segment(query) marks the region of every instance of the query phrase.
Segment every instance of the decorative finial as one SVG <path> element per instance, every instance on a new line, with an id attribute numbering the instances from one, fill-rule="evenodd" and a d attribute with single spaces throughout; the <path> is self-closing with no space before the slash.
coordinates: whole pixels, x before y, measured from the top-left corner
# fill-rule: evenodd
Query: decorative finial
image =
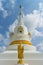
<path id="1" fill-rule="evenodd" d="M 23 25 L 23 24 L 22 20 L 23 22 L 22 17 L 23 17 L 22 10 L 22 6 L 20 4 L 19 9 L 20 11 L 19 16 L 19 20 L 18 25 L 21 25 L 19 26 Z"/>
<path id="2" fill-rule="evenodd" d="M 20 15 L 22 15 L 22 6 L 20 4 Z"/>

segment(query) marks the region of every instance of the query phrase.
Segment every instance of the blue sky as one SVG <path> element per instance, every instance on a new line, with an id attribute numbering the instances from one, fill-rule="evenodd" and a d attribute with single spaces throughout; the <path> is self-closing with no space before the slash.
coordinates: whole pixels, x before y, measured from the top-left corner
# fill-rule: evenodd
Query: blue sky
<path id="1" fill-rule="evenodd" d="M 20 10 L 19 7 L 21 3 L 22 5 L 22 9 L 24 17 L 23 16 L 24 23 L 27 27 L 28 29 L 29 27 L 29 30 L 32 34 L 32 41 L 33 45 L 37 46 L 39 50 L 41 50 L 39 49 L 43 50 L 42 46 L 43 48 L 43 0 L 0 0 L 0 45 L 1 51 L 3 47 L 6 48 L 4 47 L 10 45 L 8 44 L 9 42 L 9 32 L 11 31 L 11 27 L 16 26 L 15 25 L 15 23 L 18 18 Z M 28 23 L 28 21 L 29 21 L 29 22 Z M 12 25 L 13 25 L 14 26 L 12 26 Z M 32 31 L 32 29 L 33 29 L 33 30 Z M 40 48 L 39 47 L 40 45 Z"/>

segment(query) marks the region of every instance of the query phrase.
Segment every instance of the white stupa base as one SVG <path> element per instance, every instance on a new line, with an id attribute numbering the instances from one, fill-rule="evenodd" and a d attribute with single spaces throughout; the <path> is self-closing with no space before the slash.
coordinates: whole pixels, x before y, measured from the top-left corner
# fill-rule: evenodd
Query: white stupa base
<path id="1" fill-rule="evenodd" d="M 35 46 L 27 45 L 24 44 L 23 47 L 24 45 L 24 50 L 29 51 L 36 51 L 36 47 Z M 8 46 L 6 50 L 17 50 L 18 49 L 18 45 L 12 45 Z"/>
<path id="2" fill-rule="evenodd" d="M 30 65 L 26 63 L 24 64 L 15 64 L 18 65 Z"/>

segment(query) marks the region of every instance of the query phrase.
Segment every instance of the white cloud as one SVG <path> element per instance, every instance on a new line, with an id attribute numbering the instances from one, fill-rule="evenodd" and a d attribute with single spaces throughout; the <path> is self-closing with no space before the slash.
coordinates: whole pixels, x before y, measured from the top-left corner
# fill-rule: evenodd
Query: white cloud
<path id="1" fill-rule="evenodd" d="M 10 43 L 10 42 L 9 38 L 2 38 L 4 39 L 0 39 L 0 46 L 1 44 L 0 48 L 0 52 L 2 52 L 6 50 L 6 45 L 7 47 Z"/>
<path id="2" fill-rule="evenodd" d="M 8 15 L 8 14 L 7 10 L 3 10 L 3 16 L 5 19 Z"/>
<path id="3" fill-rule="evenodd" d="M 1 11 L 4 18 L 6 18 L 7 16 L 11 14 L 8 12 L 11 11 L 10 6 L 11 6 L 11 8 L 14 8 L 16 0 L 9 0 L 9 3 L 6 3 L 6 5 L 5 6 L 8 7 L 8 9 L 7 10 L 4 8 L 4 6 L 3 6 L 3 2 L 6 2 L 6 0 L 0 0 L 0 10 Z M 8 11 L 9 8 L 10 10 Z M 9 6 L 9 5 L 11 5 Z M 8 4 L 8 5 L 7 4 Z"/>
<path id="4" fill-rule="evenodd" d="M 41 36 L 39 37 L 43 37 L 43 33 L 38 31 L 35 29 L 34 28 L 33 32 L 31 32 L 33 38 L 36 37 Z"/>
<path id="5" fill-rule="evenodd" d="M 16 1 L 17 0 L 9 0 L 11 4 L 11 5 L 13 9 Z"/>
<path id="6" fill-rule="evenodd" d="M 4 37 L 3 42 L 5 45 L 9 45 L 10 41 L 10 39 L 9 38 L 5 38 Z"/>
<path id="7" fill-rule="evenodd" d="M 40 26 L 43 27 L 43 23 L 42 25 L 43 21 L 43 2 L 40 2 L 39 5 L 39 10 L 41 18 L 41 21 Z"/>
<path id="8" fill-rule="evenodd" d="M 7 9 L 6 11 L 3 7 L 2 1 L 0 0 L 0 11 L 2 11 L 3 16 L 5 19 L 8 15 Z"/>
<path id="9" fill-rule="evenodd" d="M 42 51 L 43 51 L 43 41 L 41 42 L 36 46 L 37 48 L 37 50 Z"/>
<path id="10" fill-rule="evenodd" d="M 4 40 L 4 38 L 2 34 L 0 34 L 0 44 L 4 44 L 3 43 L 5 44 L 3 40 Z M 0 46 L 0 52 L 3 52 L 4 51 L 6 47 L 4 46 Z M 2 40 L 3 42 L 4 43 L 1 42 Z"/>
<path id="11" fill-rule="evenodd" d="M 3 36 L 4 35 L 0 34 L 0 41 L 3 40 Z"/>
<path id="12" fill-rule="evenodd" d="M 9 38 L 9 34 L 10 34 L 7 30 L 6 35 L 6 37 Z"/>
<path id="13" fill-rule="evenodd" d="M 24 19 L 24 23 L 28 26 L 29 30 L 34 29 L 37 27 L 40 20 L 39 19 L 39 15 L 38 15 L 35 13 L 31 14 L 29 14 L 25 15 L 23 21 Z"/>
<path id="14" fill-rule="evenodd" d="M 0 48 L 0 52 L 4 51 L 7 45 L 8 46 L 10 44 L 10 40 L 7 36 L 6 39 L 1 33 L 0 36 L 0 46 L 1 44 Z"/>
<path id="15" fill-rule="evenodd" d="M 14 32 L 14 29 L 18 22 L 18 20 L 15 20 L 14 23 L 12 23 L 9 27 L 9 32 Z"/>
<path id="16" fill-rule="evenodd" d="M 40 12 L 43 12 L 43 2 L 40 2 L 39 4 L 39 8 Z"/>
<path id="17" fill-rule="evenodd" d="M 0 48 L 0 52 L 2 52 L 6 50 L 6 48 L 7 47 L 3 46 L 1 47 Z"/>
<path id="18" fill-rule="evenodd" d="M 1 44 L 5 43 L 3 44 L 8 44 L 9 42 L 10 41 L 8 36 L 9 36 L 8 33 L 7 31 L 6 35 L 8 35 L 5 39 L 5 37 L 1 34 L 0 35 L 0 42 L 3 41 L 3 42 L 4 43 L 0 43 Z"/>

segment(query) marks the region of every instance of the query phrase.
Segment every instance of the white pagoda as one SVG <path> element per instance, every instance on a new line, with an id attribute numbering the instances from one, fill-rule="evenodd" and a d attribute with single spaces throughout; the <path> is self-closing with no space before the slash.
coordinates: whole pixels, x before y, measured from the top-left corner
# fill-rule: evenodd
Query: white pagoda
<path id="1" fill-rule="evenodd" d="M 10 35 L 10 39 L 11 41 L 8 47 L 7 47 L 5 52 L 1 53 L 0 54 L 0 65 L 43 65 L 43 53 L 38 52 L 36 51 L 36 47 L 32 45 L 31 38 L 31 33 L 27 31 L 29 30 L 27 28 L 24 24 L 22 18 L 22 7 L 20 5 L 20 11 L 19 20 L 17 25 L 14 29 L 14 32 L 11 32 Z"/>

